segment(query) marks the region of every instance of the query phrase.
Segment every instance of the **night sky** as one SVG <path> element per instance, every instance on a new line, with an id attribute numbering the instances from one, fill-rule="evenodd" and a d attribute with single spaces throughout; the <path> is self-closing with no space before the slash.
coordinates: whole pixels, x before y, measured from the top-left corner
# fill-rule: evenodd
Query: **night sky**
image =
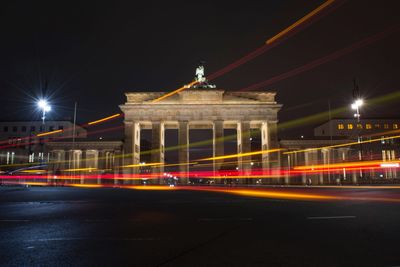
<path id="1" fill-rule="evenodd" d="M 321 0 L 300 1 L 296 0 L 276 1 L 186 1 L 181 3 L 173 1 L 107 1 L 8 1 L 0 8 L 0 108 L 1 120 L 30 119 L 40 119 L 39 113 L 34 112 L 34 99 L 43 94 L 49 97 L 54 106 L 48 118 L 53 119 L 72 118 L 74 101 L 78 102 L 78 122 L 82 123 L 119 112 L 118 105 L 125 102 L 124 91 L 171 91 L 192 80 L 199 61 L 206 61 L 206 74 L 211 74 L 259 47 L 268 39 L 321 4 Z M 400 56 L 400 40 L 398 31 L 378 41 L 316 68 L 260 89 L 276 91 L 279 102 L 285 105 L 278 118 L 284 122 L 327 110 L 329 100 L 333 108 L 349 105 L 352 97 L 353 78 L 357 79 L 363 96 L 367 99 L 399 90 L 400 86 L 399 64 Z M 315 60 L 389 28 L 400 24 L 399 1 L 360 1 L 350 0 L 315 23 L 259 57 L 213 81 L 219 89 L 237 90 L 268 79 Z M 381 106 L 366 106 L 363 111 L 363 117 L 399 117 L 400 105 L 395 103 Z M 300 128 L 285 131 L 284 136 L 297 135 L 306 130 Z M 351 116 L 350 112 L 341 116 Z"/>

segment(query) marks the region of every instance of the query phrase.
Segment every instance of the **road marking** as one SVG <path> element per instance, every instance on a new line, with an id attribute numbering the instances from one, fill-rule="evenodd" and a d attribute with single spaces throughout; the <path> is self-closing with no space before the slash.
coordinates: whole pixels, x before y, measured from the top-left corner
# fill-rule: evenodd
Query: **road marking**
<path id="1" fill-rule="evenodd" d="M 0 218 L 0 222 L 28 222 L 31 220 L 26 220 L 22 219 L 18 220 L 20 219 L 5 219 L 1 220 Z"/>
<path id="2" fill-rule="evenodd" d="M 197 220 L 201 221 L 251 221 L 254 219 L 252 218 L 201 218 Z"/>
<path id="3" fill-rule="evenodd" d="M 357 217 L 355 216 L 324 216 L 322 217 L 307 217 L 307 219 L 311 220 L 315 220 L 332 219 L 354 219 Z"/>

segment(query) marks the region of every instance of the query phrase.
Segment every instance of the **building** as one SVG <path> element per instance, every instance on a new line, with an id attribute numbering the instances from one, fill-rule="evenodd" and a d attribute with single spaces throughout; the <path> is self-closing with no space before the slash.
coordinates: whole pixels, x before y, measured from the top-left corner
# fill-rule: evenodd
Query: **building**
<path id="1" fill-rule="evenodd" d="M 152 162 L 159 162 L 164 163 L 165 157 L 165 130 L 170 129 L 178 129 L 180 171 L 182 176 L 180 181 L 185 185 L 188 181 L 189 164 L 183 164 L 189 162 L 189 135 L 191 129 L 212 129 L 213 137 L 211 141 L 213 145 L 213 157 L 224 156 L 223 142 L 219 142 L 224 138 L 224 129 L 234 129 L 237 133 L 237 153 L 244 153 L 252 151 L 249 139 L 251 129 L 258 129 L 261 133 L 261 146 L 264 151 L 278 147 L 277 132 L 277 114 L 282 105 L 275 102 L 275 92 L 229 92 L 222 89 L 212 88 L 189 88 L 159 101 L 154 101 L 165 94 L 161 92 L 134 92 L 126 93 L 127 102 L 120 107 L 124 114 L 125 133 L 124 150 L 126 155 L 133 155 L 125 158 L 125 165 L 131 164 L 135 165 L 141 163 L 140 142 L 140 133 L 142 129 L 152 129 Z M 245 157 L 238 157 L 238 168 L 246 173 L 251 170 L 250 161 Z M 272 161 L 270 154 L 264 152 L 262 156 L 264 168 L 269 168 Z M 217 160 L 213 160 L 213 168 L 216 172 L 223 162 Z M 163 173 L 163 167 L 161 167 L 154 172 Z"/>
<path id="2" fill-rule="evenodd" d="M 0 122 L 0 142 L 1 146 L 0 155 L 0 165 L 9 165 L 23 163 L 28 163 L 48 161 L 50 156 L 46 148 L 45 143 L 55 140 L 71 139 L 74 127 L 73 123 L 69 121 L 60 121 L 46 121 L 45 124 L 41 121 L 6 121 Z M 75 127 L 75 136 L 76 140 L 87 138 L 87 130 L 77 124 Z M 50 132 L 55 132 L 52 134 L 46 134 Z"/>
<path id="3" fill-rule="evenodd" d="M 338 137 L 355 138 L 356 140 L 358 135 L 365 136 L 377 134 L 378 135 L 385 132 L 400 130 L 400 119 L 362 119 L 358 122 L 354 119 L 333 119 L 327 122 L 326 122 L 319 126 L 314 129 L 314 136 L 323 137 L 331 137 L 329 136 Z"/>
<path id="4" fill-rule="evenodd" d="M 353 119 L 333 119 L 322 124 L 314 129 L 314 137 L 307 139 L 280 140 L 280 147 L 286 150 L 282 154 L 281 162 L 282 166 L 288 170 L 293 170 L 300 167 L 307 166 L 313 167 L 318 166 L 324 170 L 299 174 L 294 177 L 287 177 L 286 183 L 291 184 L 337 184 L 350 183 L 354 184 L 383 182 L 400 178 L 398 166 L 398 163 L 390 164 L 385 164 L 385 162 L 399 161 L 400 149 L 400 144 L 398 138 L 392 138 L 400 133 L 400 120 L 396 119 L 363 119 L 357 122 Z M 377 167 L 364 170 L 351 168 L 351 164 L 357 165 L 360 161 Z M 345 167 L 331 171 L 338 164 Z"/>

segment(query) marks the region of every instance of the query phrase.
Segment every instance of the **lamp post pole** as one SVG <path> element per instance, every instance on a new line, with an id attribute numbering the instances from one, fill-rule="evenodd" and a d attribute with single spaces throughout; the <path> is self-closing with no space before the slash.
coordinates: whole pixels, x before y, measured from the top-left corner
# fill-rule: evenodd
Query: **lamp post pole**
<path id="1" fill-rule="evenodd" d="M 46 113 L 50 111 L 51 109 L 51 107 L 47 101 L 43 99 L 40 99 L 37 104 L 39 108 L 42 112 L 42 123 L 43 131 L 45 131 L 45 125 Z M 41 147 L 41 160 L 39 157 L 40 163 L 43 163 L 44 159 L 44 144 L 39 140 Z"/>
<path id="2" fill-rule="evenodd" d="M 354 117 L 356 118 L 357 124 L 356 122 L 357 136 L 357 142 L 359 143 L 358 156 L 359 161 L 361 161 L 363 160 L 362 153 L 362 140 L 360 134 L 360 130 L 359 126 L 360 122 L 360 108 L 364 103 L 362 99 L 356 99 L 354 103 L 351 106 L 354 111 L 355 109 Z M 361 178 L 363 176 L 362 171 L 360 168 L 360 172 L 359 174 Z"/>

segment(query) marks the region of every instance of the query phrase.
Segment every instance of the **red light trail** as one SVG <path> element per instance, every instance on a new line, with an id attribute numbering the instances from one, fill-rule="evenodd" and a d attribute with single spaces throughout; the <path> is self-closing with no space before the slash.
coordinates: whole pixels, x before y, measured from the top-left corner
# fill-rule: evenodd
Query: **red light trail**
<path id="1" fill-rule="evenodd" d="M 371 36 L 349 46 L 342 49 L 338 50 L 333 53 L 323 57 L 315 60 L 304 65 L 291 70 L 285 73 L 281 74 L 269 79 L 252 85 L 241 89 L 238 91 L 248 91 L 257 89 L 268 86 L 272 84 L 294 76 L 307 71 L 334 60 L 351 52 L 355 50 L 371 44 L 382 39 L 391 34 L 397 32 L 400 28 L 397 26 Z"/>

